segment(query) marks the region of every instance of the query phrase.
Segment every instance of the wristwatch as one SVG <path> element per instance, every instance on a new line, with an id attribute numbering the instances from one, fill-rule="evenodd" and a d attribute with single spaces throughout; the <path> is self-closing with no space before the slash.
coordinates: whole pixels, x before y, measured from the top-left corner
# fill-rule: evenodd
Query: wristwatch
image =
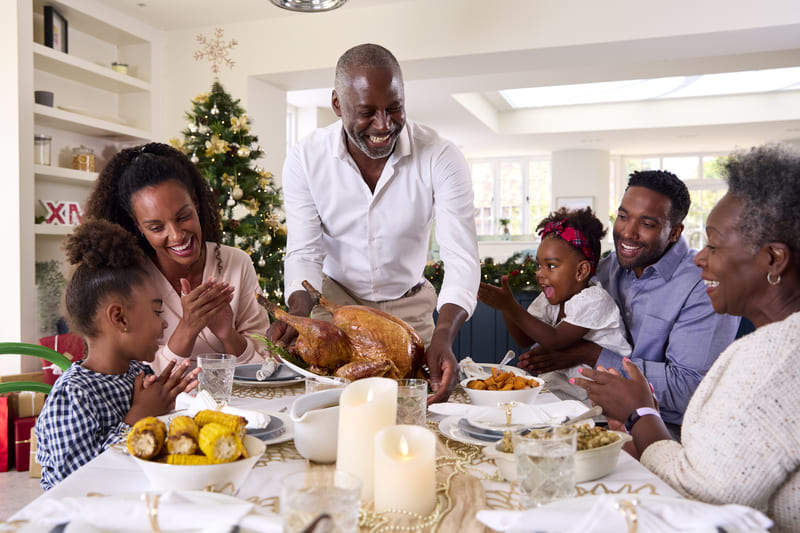
<path id="1" fill-rule="evenodd" d="M 641 407 L 631 412 L 624 424 L 627 431 L 630 432 L 633 426 L 638 422 L 641 417 L 648 415 L 654 415 L 660 418 L 660 414 L 658 410 L 648 407 Z"/>

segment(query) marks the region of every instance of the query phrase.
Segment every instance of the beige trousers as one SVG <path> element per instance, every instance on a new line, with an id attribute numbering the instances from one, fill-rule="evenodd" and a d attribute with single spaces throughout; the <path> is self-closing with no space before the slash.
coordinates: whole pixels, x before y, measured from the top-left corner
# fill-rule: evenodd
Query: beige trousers
<path id="1" fill-rule="evenodd" d="M 411 295 L 403 296 L 395 300 L 377 302 L 361 299 L 327 276 L 323 275 L 322 288 L 321 293 L 329 300 L 340 305 L 364 305 L 390 314 L 403 320 L 416 330 L 427 349 L 431 341 L 435 325 L 433 315 L 438 299 L 436 292 L 431 283 L 426 280 L 422 287 Z M 312 318 L 330 321 L 333 316 L 320 306 L 316 305 L 311 314 Z"/>

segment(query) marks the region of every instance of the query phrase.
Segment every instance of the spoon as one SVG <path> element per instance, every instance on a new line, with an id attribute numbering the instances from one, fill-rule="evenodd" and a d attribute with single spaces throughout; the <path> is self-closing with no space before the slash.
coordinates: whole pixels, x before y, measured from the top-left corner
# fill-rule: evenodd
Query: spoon
<path id="1" fill-rule="evenodd" d="M 564 425 L 572 424 L 576 422 L 585 420 L 601 414 L 602 412 L 602 408 L 600 405 L 596 405 L 587 411 L 581 414 L 571 418 L 567 417 L 561 424 Z"/>
<path id="2" fill-rule="evenodd" d="M 513 350 L 509 350 L 505 355 L 500 362 L 498 366 L 498 367 L 501 371 L 505 365 L 511 360 L 515 357 L 515 353 Z"/>

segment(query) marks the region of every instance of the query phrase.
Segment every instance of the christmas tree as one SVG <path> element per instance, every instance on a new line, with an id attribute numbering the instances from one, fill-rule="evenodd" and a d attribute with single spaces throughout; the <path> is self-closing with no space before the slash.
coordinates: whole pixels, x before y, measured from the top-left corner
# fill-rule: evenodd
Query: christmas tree
<path id="1" fill-rule="evenodd" d="M 248 118 L 243 108 L 223 88 L 215 79 L 210 93 L 203 93 L 192 99 L 193 109 L 185 114 L 189 124 L 182 132 L 183 140 L 172 139 L 171 143 L 188 155 L 208 182 L 217 199 L 220 210 L 223 234 L 222 243 L 241 248 L 251 256 L 264 294 L 268 299 L 281 301 L 283 279 L 282 270 L 286 239 L 286 229 L 279 189 L 274 186 L 272 174 L 256 164 L 263 153 L 256 136 L 251 134 Z"/>

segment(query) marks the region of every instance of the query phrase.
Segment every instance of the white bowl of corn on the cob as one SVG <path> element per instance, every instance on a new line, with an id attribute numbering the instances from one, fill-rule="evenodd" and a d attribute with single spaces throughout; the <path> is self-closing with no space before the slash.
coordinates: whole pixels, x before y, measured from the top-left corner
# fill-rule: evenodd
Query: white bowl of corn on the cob
<path id="1" fill-rule="evenodd" d="M 266 449 L 265 443 L 259 439 L 245 434 L 246 422 L 244 418 L 215 411 L 199 411 L 195 417 L 179 416 L 170 420 L 169 427 L 163 422 L 153 417 L 142 419 L 131 429 L 126 442 L 127 450 L 148 478 L 152 489 L 161 490 L 205 490 L 235 494 L 239 491 L 250 472 Z"/>

